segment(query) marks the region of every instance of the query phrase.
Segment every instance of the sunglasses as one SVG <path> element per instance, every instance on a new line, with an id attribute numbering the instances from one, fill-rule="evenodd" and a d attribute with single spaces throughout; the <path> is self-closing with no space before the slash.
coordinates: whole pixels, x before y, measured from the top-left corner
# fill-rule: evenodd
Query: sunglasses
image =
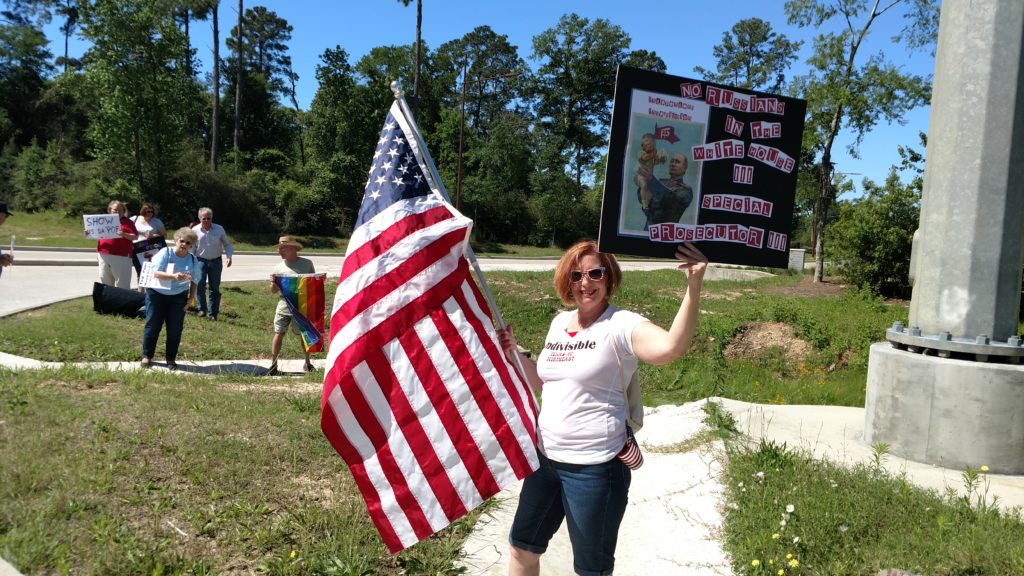
<path id="1" fill-rule="evenodd" d="M 582 281 L 584 274 L 592 281 L 599 281 L 604 278 L 606 271 L 606 267 L 599 267 L 583 271 L 570 271 L 570 279 L 572 283 L 578 283 Z"/>

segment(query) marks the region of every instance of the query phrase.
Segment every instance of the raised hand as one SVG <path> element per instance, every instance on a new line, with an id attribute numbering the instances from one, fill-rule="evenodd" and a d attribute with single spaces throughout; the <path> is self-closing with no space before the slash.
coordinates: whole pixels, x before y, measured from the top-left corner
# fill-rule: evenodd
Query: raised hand
<path id="1" fill-rule="evenodd" d="M 680 269 L 686 271 L 688 279 L 702 280 L 708 264 L 708 259 L 695 245 L 690 242 L 685 242 L 677 247 L 675 257 L 683 263 L 677 266 Z"/>

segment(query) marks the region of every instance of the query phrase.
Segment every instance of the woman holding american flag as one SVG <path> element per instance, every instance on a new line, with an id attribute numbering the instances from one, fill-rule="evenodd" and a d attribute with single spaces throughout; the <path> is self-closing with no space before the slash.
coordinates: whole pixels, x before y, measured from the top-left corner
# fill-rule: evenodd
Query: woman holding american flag
<path id="1" fill-rule="evenodd" d="M 599 252 L 595 241 L 578 242 L 563 255 L 555 271 L 554 284 L 563 303 L 576 309 L 562 312 L 554 318 L 536 365 L 519 351 L 511 329 L 499 332 L 499 343 L 511 362 L 517 354 L 532 388 L 542 394 L 537 436 L 540 468 L 524 480 L 510 535 L 511 555 L 508 574 L 518 576 L 540 574 L 540 557 L 565 518 L 574 554 L 574 570 L 583 576 L 612 574 L 618 532 L 626 507 L 631 471 L 619 456 L 626 444 L 628 411 L 625 389 L 640 361 L 658 365 L 668 363 L 684 355 L 690 347 L 696 327 L 702 282 L 708 260 L 692 243 L 680 244 L 675 255 L 686 274 L 687 288 L 671 326 L 667 331 L 640 315 L 609 304 L 621 282 L 621 271 L 613 255 Z"/>

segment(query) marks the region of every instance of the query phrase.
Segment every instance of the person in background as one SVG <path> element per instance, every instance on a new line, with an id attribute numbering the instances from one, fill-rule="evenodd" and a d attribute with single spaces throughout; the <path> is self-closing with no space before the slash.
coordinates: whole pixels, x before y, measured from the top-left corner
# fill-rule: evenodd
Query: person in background
<path id="1" fill-rule="evenodd" d="M 211 208 L 203 207 L 198 210 L 199 224 L 192 228 L 198 239 L 192 251 L 199 261 L 196 272 L 198 287 L 198 316 L 216 320 L 219 314 L 221 297 L 220 288 L 223 266 L 232 266 L 233 248 L 223 227 L 213 222 L 213 214 Z"/>
<path id="2" fill-rule="evenodd" d="M 131 219 L 135 225 L 140 239 L 151 239 L 157 237 L 165 237 L 167 233 L 164 223 L 157 217 L 155 207 L 150 202 L 145 202 L 141 206 L 138 214 Z"/>
<path id="3" fill-rule="evenodd" d="M 622 273 L 613 255 L 599 252 L 595 241 L 575 243 L 560 259 L 554 274 L 555 288 L 563 303 L 576 309 L 561 312 L 553 319 L 536 364 L 519 351 L 512 329 L 499 331 L 499 343 L 511 363 L 518 356 L 531 387 L 542 394 L 537 436 L 540 468 L 524 480 L 509 539 L 511 549 L 509 575 L 539 575 L 541 556 L 564 519 L 567 523 L 577 574 L 611 574 L 614 568 L 617 535 L 626 507 L 632 471 L 617 457 L 627 442 L 626 422 L 628 409 L 623 388 L 630 381 L 639 361 L 662 366 L 686 354 L 695 333 L 703 277 L 708 259 L 691 243 L 680 244 L 675 255 L 686 274 L 686 289 L 679 308 L 668 331 L 635 313 L 617 308 L 609 302 L 619 287 Z"/>
<path id="4" fill-rule="evenodd" d="M 275 247 L 283 260 L 275 266 L 272 272 L 270 286 L 272 293 L 279 293 L 280 289 L 273 280 L 273 275 L 315 274 L 315 267 L 311 260 L 298 256 L 298 251 L 304 247 L 291 236 L 282 236 Z M 298 327 L 282 295 L 277 304 L 274 319 L 274 335 L 272 339 L 272 362 L 266 375 L 273 375 L 278 373 L 277 362 L 289 325 L 295 334 L 301 334 Z M 303 348 L 305 358 L 304 371 L 309 372 L 314 370 L 309 353 Z"/>
<path id="5" fill-rule="evenodd" d="M 153 268 L 153 275 L 156 279 L 169 282 L 169 287 L 147 287 L 146 292 L 146 321 L 143 335 L 141 367 L 148 368 L 151 364 L 160 333 L 165 324 L 167 329 L 165 348 L 166 367 L 170 370 L 177 370 L 176 359 L 183 329 L 188 303 L 195 294 L 196 288 L 194 273 L 197 267 L 197 258 L 189 252 L 196 242 L 196 235 L 191 229 L 184 227 L 177 230 L 174 235 L 173 244 L 162 249 L 152 258 Z"/>
<path id="6" fill-rule="evenodd" d="M 12 215 L 8 210 L 6 202 L 0 202 L 0 226 L 4 223 L 8 217 Z M 9 254 L 0 254 L 0 267 L 6 267 L 13 264 L 13 255 Z"/>
<path id="7" fill-rule="evenodd" d="M 165 237 L 167 233 L 164 223 L 157 217 L 155 207 L 150 202 L 145 202 L 141 206 L 138 214 L 130 219 L 134 223 L 139 236 L 138 241 L 159 239 Z M 142 264 L 133 249 L 133 254 L 131 261 L 136 273 L 137 279 L 141 274 Z M 140 291 L 146 290 L 139 286 Z"/>
<path id="8" fill-rule="evenodd" d="M 137 229 L 132 221 L 126 217 L 126 207 L 124 203 L 118 200 L 113 200 L 108 205 L 108 214 L 118 214 L 120 223 L 120 228 L 115 238 L 106 238 L 98 240 L 97 247 L 100 283 L 125 289 L 130 289 L 131 283 L 132 259 L 134 255 L 133 243 L 138 237 Z"/>

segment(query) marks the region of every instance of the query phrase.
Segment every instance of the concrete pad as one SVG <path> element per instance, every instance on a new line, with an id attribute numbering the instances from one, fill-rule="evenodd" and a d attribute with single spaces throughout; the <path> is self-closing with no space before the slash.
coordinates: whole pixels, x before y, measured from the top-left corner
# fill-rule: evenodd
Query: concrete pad
<path id="1" fill-rule="evenodd" d="M 22 576 L 20 572 L 2 558 L 0 558 L 0 576 Z"/>
<path id="2" fill-rule="evenodd" d="M 986 464 L 995 472 L 1010 474 L 1024 473 L 1024 409 L 1024 365 L 978 362 L 919 354 L 897 349 L 886 342 L 877 342 L 870 349 L 867 383 L 865 437 L 868 443 L 883 442 L 891 446 L 891 452 L 917 461 L 958 469 Z"/>

